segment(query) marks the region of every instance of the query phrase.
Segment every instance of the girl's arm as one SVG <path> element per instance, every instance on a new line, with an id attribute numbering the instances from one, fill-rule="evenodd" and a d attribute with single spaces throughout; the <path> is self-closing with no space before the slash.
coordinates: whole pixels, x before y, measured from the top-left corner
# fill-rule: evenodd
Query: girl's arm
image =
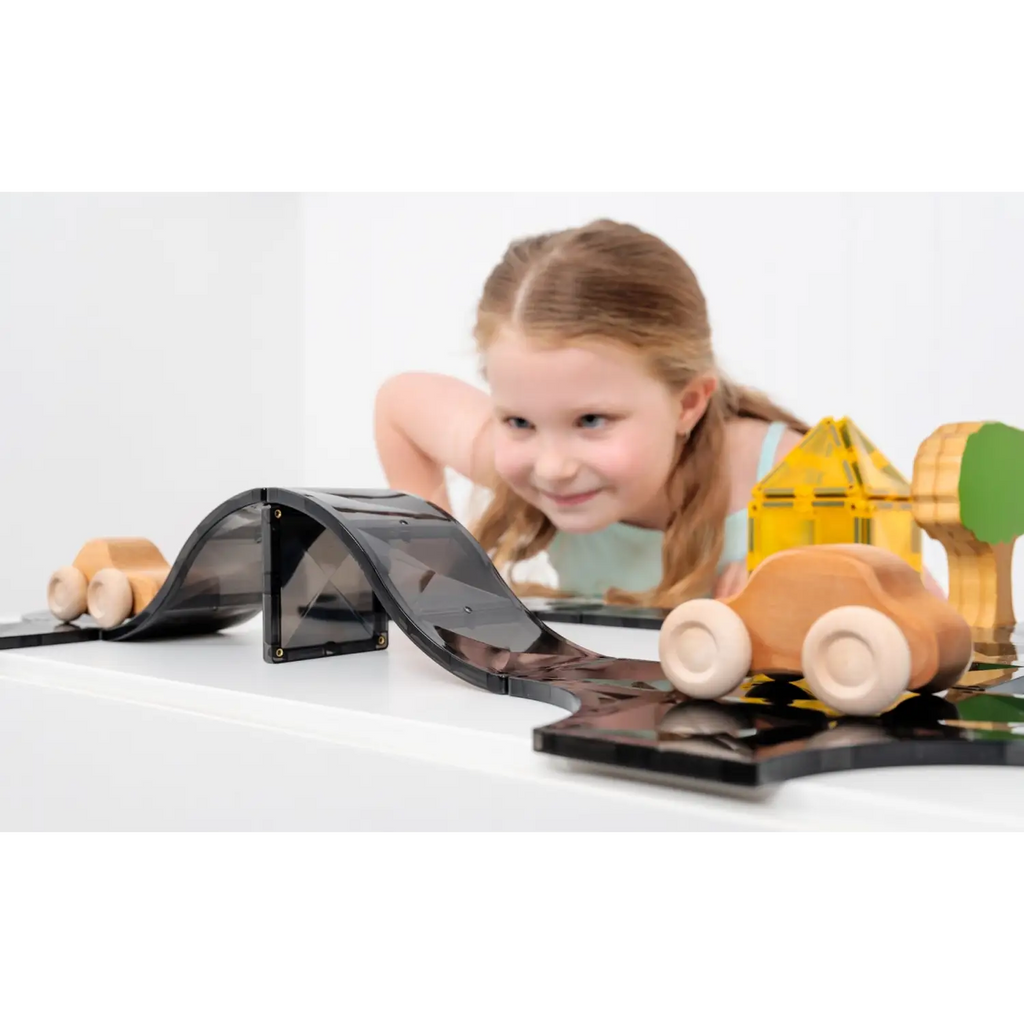
<path id="1" fill-rule="evenodd" d="M 483 486 L 493 485 L 492 403 L 486 393 L 456 378 L 434 373 L 403 373 L 387 379 L 377 392 L 374 411 L 374 430 L 377 449 L 389 486 L 428 499 L 451 512 L 444 473 L 446 467 Z"/>

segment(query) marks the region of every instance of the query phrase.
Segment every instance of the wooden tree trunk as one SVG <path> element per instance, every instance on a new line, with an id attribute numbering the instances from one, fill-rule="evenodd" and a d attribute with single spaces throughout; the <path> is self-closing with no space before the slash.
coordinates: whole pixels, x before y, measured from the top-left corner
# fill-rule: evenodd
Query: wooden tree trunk
<path id="1" fill-rule="evenodd" d="M 945 545 L 949 560 L 949 599 L 973 628 L 988 629 L 1014 625 L 1016 621 L 1012 600 L 1012 561 L 1014 544 L 983 545 L 972 538 L 970 544 Z"/>

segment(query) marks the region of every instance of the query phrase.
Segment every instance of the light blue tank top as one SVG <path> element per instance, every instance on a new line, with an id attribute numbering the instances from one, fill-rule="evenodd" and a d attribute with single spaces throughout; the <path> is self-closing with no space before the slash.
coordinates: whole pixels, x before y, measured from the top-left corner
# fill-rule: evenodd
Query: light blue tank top
<path id="1" fill-rule="evenodd" d="M 611 586 L 638 593 L 656 587 L 662 578 L 662 551 L 664 531 L 645 528 L 619 522 L 599 531 L 582 534 L 557 532 L 547 549 L 549 560 L 558 577 L 558 588 L 571 594 L 589 597 L 601 597 Z M 718 567 L 719 573 L 728 563 L 746 560 L 748 539 L 748 509 L 743 508 L 726 516 L 723 548 Z M 766 433 L 760 453 L 756 478 L 759 482 L 772 468 L 778 444 L 787 426 L 784 422 L 772 422 Z"/>

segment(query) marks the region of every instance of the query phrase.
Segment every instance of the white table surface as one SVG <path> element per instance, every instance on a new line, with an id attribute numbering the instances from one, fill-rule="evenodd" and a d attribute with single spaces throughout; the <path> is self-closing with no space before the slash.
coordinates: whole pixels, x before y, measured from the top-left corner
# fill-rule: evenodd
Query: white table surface
<path id="1" fill-rule="evenodd" d="M 388 650 L 278 665 L 262 661 L 260 618 L 234 630 L 206 638 L 138 643 L 92 642 L 0 652 L 0 829 L 190 829 L 553 829 L 557 830 L 804 829 L 1017 829 L 1024 827 L 1024 768 L 958 766 L 870 769 L 809 777 L 754 791 L 636 777 L 533 751 L 531 730 L 568 714 L 552 705 L 489 694 L 460 680 L 425 658 L 392 623 Z M 656 631 L 559 624 L 552 627 L 588 648 L 616 656 L 656 658 Z"/>

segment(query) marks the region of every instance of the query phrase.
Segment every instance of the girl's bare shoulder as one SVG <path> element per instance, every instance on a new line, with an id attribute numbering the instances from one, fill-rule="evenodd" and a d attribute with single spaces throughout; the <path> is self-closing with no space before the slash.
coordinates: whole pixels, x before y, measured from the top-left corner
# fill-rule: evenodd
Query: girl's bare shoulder
<path id="1" fill-rule="evenodd" d="M 765 421 L 738 416 L 726 423 L 726 449 L 731 485 L 730 510 L 735 511 L 746 508 L 750 500 L 751 492 L 758 481 L 758 465 L 770 424 Z M 772 467 L 777 466 L 803 439 L 803 435 L 788 427 L 779 439 L 772 457 Z"/>

